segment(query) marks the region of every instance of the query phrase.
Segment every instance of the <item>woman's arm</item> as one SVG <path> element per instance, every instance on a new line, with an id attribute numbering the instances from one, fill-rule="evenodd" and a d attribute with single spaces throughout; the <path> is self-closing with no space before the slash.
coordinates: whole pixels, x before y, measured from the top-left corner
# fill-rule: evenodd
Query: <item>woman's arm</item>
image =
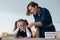
<path id="1" fill-rule="evenodd" d="M 40 26 L 38 27 L 42 26 L 42 22 L 34 22 L 30 23 L 27 27 L 32 28 L 30 27 L 36 26 Z M 33 37 L 38 38 L 39 36 L 39 31 L 38 33 L 39 29 L 40 28 L 36 28 L 36 31 L 32 31 Z"/>
<path id="2" fill-rule="evenodd" d="M 42 26 L 42 22 L 34 22 L 30 23 L 27 27 L 31 27 L 30 28 L 34 26 Z"/>
<path id="3" fill-rule="evenodd" d="M 42 22 L 35 22 L 34 25 L 37 26 L 42 26 Z"/>

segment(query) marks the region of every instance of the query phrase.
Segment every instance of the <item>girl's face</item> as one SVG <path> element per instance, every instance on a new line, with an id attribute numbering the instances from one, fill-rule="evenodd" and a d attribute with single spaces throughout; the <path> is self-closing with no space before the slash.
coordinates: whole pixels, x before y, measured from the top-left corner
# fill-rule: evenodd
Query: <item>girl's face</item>
<path id="1" fill-rule="evenodd" d="M 22 20 L 21 22 L 17 22 L 17 27 L 22 30 L 25 30 L 26 28 L 26 26 L 24 22 Z"/>
<path id="2" fill-rule="evenodd" d="M 30 12 L 30 13 L 35 14 L 37 13 L 37 8 L 36 7 L 32 7 L 31 4 L 28 8 Z"/>

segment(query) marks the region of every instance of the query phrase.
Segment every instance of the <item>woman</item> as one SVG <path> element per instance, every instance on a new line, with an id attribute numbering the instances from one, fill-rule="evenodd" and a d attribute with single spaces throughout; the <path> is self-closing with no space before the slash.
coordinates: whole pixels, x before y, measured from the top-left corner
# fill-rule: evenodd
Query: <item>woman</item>
<path id="1" fill-rule="evenodd" d="M 26 13 L 29 17 L 29 15 L 33 15 L 33 16 L 35 20 L 36 21 L 31 23 L 27 26 L 31 28 L 33 26 L 34 26 L 38 29 L 39 33 L 39 37 L 42 38 L 43 37 L 44 38 L 45 37 L 44 33 L 47 32 L 55 32 L 55 28 L 52 22 L 52 19 L 49 11 L 45 8 L 39 7 L 37 3 L 33 2 L 30 2 L 27 7 L 27 13 Z"/>

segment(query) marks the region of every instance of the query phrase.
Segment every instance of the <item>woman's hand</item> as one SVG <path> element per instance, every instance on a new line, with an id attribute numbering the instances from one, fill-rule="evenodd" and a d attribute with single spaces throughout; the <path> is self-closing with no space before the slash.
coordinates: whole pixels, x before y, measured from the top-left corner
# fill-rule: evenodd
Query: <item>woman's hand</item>
<path id="1" fill-rule="evenodd" d="M 30 23 L 27 27 L 31 27 L 30 28 L 33 26 L 39 26 L 39 27 L 43 25 L 42 22 L 34 22 Z"/>
<path id="2" fill-rule="evenodd" d="M 32 23 L 31 23 L 26 27 L 32 28 L 30 27 L 34 26 L 34 22 Z"/>

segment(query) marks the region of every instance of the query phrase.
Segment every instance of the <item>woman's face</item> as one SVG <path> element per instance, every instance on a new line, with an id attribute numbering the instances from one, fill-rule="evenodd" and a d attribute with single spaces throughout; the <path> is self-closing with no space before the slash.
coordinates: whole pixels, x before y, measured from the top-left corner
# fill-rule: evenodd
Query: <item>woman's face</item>
<path id="1" fill-rule="evenodd" d="M 30 12 L 30 13 L 35 14 L 37 13 L 37 8 L 36 7 L 32 7 L 31 4 L 28 8 Z"/>
<path id="2" fill-rule="evenodd" d="M 26 28 L 26 26 L 24 22 L 22 20 L 21 22 L 17 22 L 17 27 L 22 30 L 25 30 Z"/>

